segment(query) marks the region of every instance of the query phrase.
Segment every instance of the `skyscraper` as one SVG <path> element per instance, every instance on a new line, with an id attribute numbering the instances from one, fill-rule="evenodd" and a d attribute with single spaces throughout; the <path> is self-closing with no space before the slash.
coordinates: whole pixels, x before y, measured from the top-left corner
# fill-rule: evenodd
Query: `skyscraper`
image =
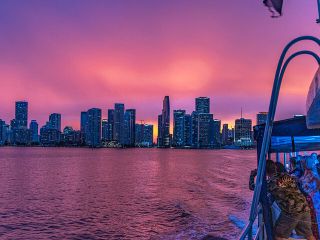
<path id="1" fill-rule="evenodd" d="M 191 115 L 191 123 L 192 141 L 192 147 L 194 148 L 198 148 L 199 146 L 198 138 L 199 136 L 199 113 L 197 111 L 193 111 Z"/>
<path id="2" fill-rule="evenodd" d="M 87 134 L 88 122 L 88 113 L 84 111 L 82 113 L 81 111 L 80 127 L 80 141 L 82 145 L 84 145 L 86 141 L 86 139 L 85 139 Z"/>
<path id="3" fill-rule="evenodd" d="M 206 97 L 199 97 L 195 99 L 195 108 L 196 108 L 195 110 L 199 113 L 210 113 L 210 98 Z"/>
<path id="4" fill-rule="evenodd" d="M 223 124 L 222 133 L 222 144 L 227 144 L 228 142 L 229 135 L 229 131 L 228 124 Z"/>
<path id="5" fill-rule="evenodd" d="M 213 146 L 216 147 L 216 148 L 221 146 L 221 120 L 215 119 L 213 119 L 212 122 L 212 126 L 213 142 Z"/>
<path id="6" fill-rule="evenodd" d="M 45 125 L 40 128 L 40 141 L 41 145 L 46 146 L 55 146 L 60 144 L 61 142 L 61 132 L 57 129 L 52 127 L 52 126 L 49 120 Z"/>
<path id="7" fill-rule="evenodd" d="M 6 121 L 0 120 L 0 129 L 1 127 L 0 132 L 1 132 L 0 139 L 1 139 L 0 141 L 0 145 L 5 144 L 10 142 L 10 136 L 9 136 L 11 131 L 9 125 L 4 122 Z"/>
<path id="8" fill-rule="evenodd" d="M 27 127 L 28 123 L 28 102 L 24 101 L 17 101 L 15 104 L 15 118 L 13 122 L 12 120 L 12 142 L 16 145 L 25 145 L 29 144 L 30 140 L 30 132 Z"/>
<path id="9" fill-rule="evenodd" d="M 108 129 L 108 120 L 106 119 L 102 119 L 102 141 L 107 141 Z"/>
<path id="10" fill-rule="evenodd" d="M 124 120 L 124 145 L 132 147 L 136 146 L 135 145 L 135 135 L 136 117 L 136 110 L 134 109 L 128 109 L 125 111 Z"/>
<path id="11" fill-rule="evenodd" d="M 191 147 L 192 145 L 192 118 L 190 114 L 185 114 L 184 119 L 184 139 L 185 147 Z"/>
<path id="12" fill-rule="evenodd" d="M 259 112 L 257 115 L 256 123 L 257 125 L 264 124 L 265 124 L 267 120 L 268 112 Z"/>
<path id="13" fill-rule="evenodd" d="M 39 135 L 38 124 L 36 120 L 31 120 L 30 124 L 30 128 L 29 126 L 31 133 L 31 142 L 34 143 L 38 143 L 39 141 Z"/>
<path id="14" fill-rule="evenodd" d="M 198 147 L 201 148 L 211 148 L 213 145 L 212 128 L 213 114 L 207 113 L 200 113 L 198 117 Z"/>
<path id="15" fill-rule="evenodd" d="M 4 128 L 5 124 L 5 120 L 4 122 L 1 118 L 0 120 L 0 145 L 3 145 L 5 143 L 4 134 L 3 132 L 6 130 Z"/>
<path id="16" fill-rule="evenodd" d="M 237 145 L 244 146 L 250 146 L 253 144 L 252 137 L 252 120 L 250 119 L 241 118 L 235 120 L 235 142 Z"/>
<path id="17" fill-rule="evenodd" d="M 136 146 L 141 147 L 152 147 L 153 145 L 153 125 L 145 124 L 136 124 L 136 128 L 135 129 L 136 133 L 135 136 Z"/>
<path id="18" fill-rule="evenodd" d="M 163 105 L 162 114 L 158 116 L 158 126 L 159 124 L 158 130 L 159 128 L 158 137 L 158 147 L 160 147 L 165 148 L 170 147 L 170 105 L 169 96 L 165 96 L 163 101 Z"/>
<path id="19" fill-rule="evenodd" d="M 174 110 L 173 113 L 174 120 L 173 121 L 173 146 L 178 147 L 184 147 L 185 145 L 185 110 Z"/>
<path id="20" fill-rule="evenodd" d="M 59 131 L 60 133 L 61 131 L 61 114 L 57 113 L 52 113 L 51 115 L 50 113 L 49 119 L 49 123 L 51 128 Z"/>
<path id="21" fill-rule="evenodd" d="M 28 102 L 24 101 L 17 101 L 15 104 L 15 127 L 18 128 L 22 128 L 27 129 L 28 119 Z"/>
<path id="22" fill-rule="evenodd" d="M 107 140 L 114 140 L 113 136 L 114 122 L 114 109 L 108 109 L 108 119 L 109 129 L 110 130 L 109 133 L 108 137 L 109 139 Z"/>
<path id="23" fill-rule="evenodd" d="M 116 103 L 115 105 L 114 114 L 113 137 L 114 140 L 118 141 L 118 143 L 123 144 L 124 142 L 124 136 L 123 132 L 124 124 L 124 104 L 120 103 Z"/>
<path id="24" fill-rule="evenodd" d="M 99 147 L 101 144 L 101 109 L 97 108 L 93 108 L 88 110 L 88 126 L 86 140 L 86 144 L 91 147 Z"/>

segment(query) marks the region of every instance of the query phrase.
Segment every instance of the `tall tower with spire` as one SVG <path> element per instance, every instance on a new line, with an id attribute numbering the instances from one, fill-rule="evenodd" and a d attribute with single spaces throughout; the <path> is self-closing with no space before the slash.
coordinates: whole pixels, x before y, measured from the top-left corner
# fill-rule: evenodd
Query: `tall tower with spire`
<path id="1" fill-rule="evenodd" d="M 165 96 L 163 102 L 163 107 L 162 112 L 158 117 L 158 147 L 166 148 L 170 147 L 170 105 L 169 96 Z"/>

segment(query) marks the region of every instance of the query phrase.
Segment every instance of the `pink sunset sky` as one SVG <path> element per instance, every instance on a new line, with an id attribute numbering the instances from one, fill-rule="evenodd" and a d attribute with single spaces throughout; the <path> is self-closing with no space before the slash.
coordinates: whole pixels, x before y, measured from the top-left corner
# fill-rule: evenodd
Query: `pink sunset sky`
<path id="1" fill-rule="evenodd" d="M 0 2 L 0 75 L 1 83 L 0 106 L 0 118 L 8 121 L 14 117 L 14 101 L 26 99 L 29 103 L 29 120 L 37 119 L 40 125 L 44 124 L 51 112 L 62 113 L 63 126 L 68 125 L 79 128 L 80 112 L 93 107 L 102 108 L 105 119 L 109 108 L 113 108 L 114 102 L 123 102 L 127 108 L 137 108 L 137 120 L 144 120 L 150 123 L 156 123 L 157 115 L 161 112 L 163 96 L 170 95 L 171 109 L 185 109 L 190 113 L 194 108 L 194 97 L 207 96 L 211 98 L 211 112 L 224 123 L 234 124 L 234 119 L 240 116 L 241 106 L 245 117 L 255 119 L 256 112 L 267 111 L 276 65 L 282 49 L 288 41 L 300 35 L 319 35 L 319 26 L 315 22 L 317 15 L 316 0 L 285 0 L 283 17 L 274 19 L 260 0 L 134 0 L 99 1 L 95 0 L 17 1 L 5 0 Z M 294 114 L 305 114 L 305 103 L 307 91 L 311 80 L 317 68 L 317 64 L 309 57 L 300 57 L 290 65 L 285 76 L 278 107 L 278 118 L 290 117 Z M 301 44 L 296 49 L 315 49 L 315 45 Z"/>

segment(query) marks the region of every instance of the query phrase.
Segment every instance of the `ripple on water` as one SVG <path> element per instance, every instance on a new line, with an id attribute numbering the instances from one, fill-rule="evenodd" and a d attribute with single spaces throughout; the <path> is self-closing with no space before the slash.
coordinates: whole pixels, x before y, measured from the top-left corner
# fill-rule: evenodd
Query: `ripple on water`
<path id="1" fill-rule="evenodd" d="M 0 148 L 0 166 L 2 170 L 0 176 L 0 239 L 9 239 L 143 239 L 167 240 L 174 239 L 235 239 L 240 230 L 233 218 L 229 218 L 231 213 L 241 220 L 246 219 L 252 193 L 247 190 L 247 180 L 250 170 L 255 166 L 255 151 L 232 151 L 228 150 L 216 151 L 173 150 L 153 149 L 130 149 L 122 151 L 110 149 L 102 149 L 95 151 L 88 149 L 54 148 Z"/>

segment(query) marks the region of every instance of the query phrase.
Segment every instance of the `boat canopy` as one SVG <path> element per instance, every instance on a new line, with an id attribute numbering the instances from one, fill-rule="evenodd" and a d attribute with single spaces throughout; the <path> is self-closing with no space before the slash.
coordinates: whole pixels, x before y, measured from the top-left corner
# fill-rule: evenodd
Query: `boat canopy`
<path id="1" fill-rule="evenodd" d="M 310 129 L 307 128 L 306 120 L 306 116 L 295 116 L 294 118 L 283 120 L 273 122 L 273 127 L 272 132 L 271 143 L 269 149 L 269 153 L 281 152 L 288 153 L 292 152 L 311 151 L 315 151 L 320 150 L 320 128 Z M 254 127 L 254 137 L 258 145 L 262 143 L 265 124 L 261 124 Z"/>

